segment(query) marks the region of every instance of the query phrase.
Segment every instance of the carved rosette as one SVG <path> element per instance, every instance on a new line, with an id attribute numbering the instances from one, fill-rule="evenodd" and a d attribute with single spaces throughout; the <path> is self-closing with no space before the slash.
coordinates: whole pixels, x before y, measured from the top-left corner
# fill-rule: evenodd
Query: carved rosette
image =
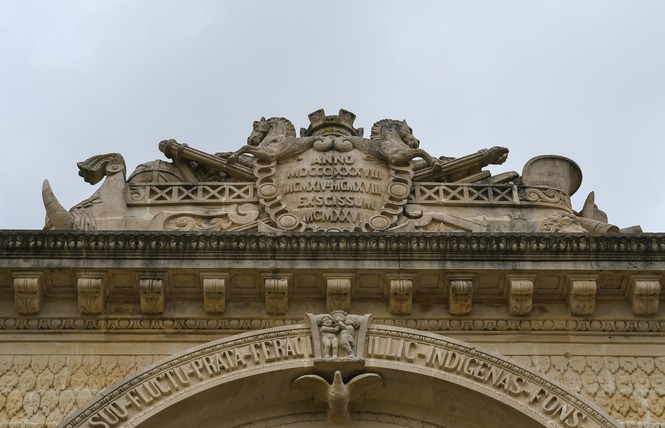
<path id="1" fill-rule="evenodd" d="M 413 173 L 411 166 L 389 166 L 356 149 L 342 152 L 329 148 L 325 149 L 315 146 L 294 159 L 275 161 L 255 160 L 255 173 L 257 177 L 257 193 L 260 202 L 270 216 L 274 227 L 281 230 L 304 231 L 376 231 L 388 229 L 395 224 L 407 200 L 411 188 Z"/>

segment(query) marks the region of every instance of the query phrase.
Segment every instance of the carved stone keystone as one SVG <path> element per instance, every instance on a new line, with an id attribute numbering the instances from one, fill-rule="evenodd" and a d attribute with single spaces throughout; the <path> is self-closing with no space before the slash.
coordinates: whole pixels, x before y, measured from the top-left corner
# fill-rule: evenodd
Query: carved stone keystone
<path id="1" fill-rule="evenodd" d="M 222 313 L 225 311 L 226 289 L 225 278 L 217 277 L 205 277 L 202 282 L 203 294 L 203 307 L 205 312 L 210 313 Z"/>
<path id="2" fill-rule="evenodd" d="M 390 309 L 390 313 L 395 314 L 407 314 L 411 313 L 412 309 L 413 285 L 412 279 L 390 279 L 390 299 L 389 303 Z"/>
<path id="3" fill-rule="evenodd" d="M 509 314 L 516 316 L 521 316 L 530 314 L 532 310 L 532 303 L 534 287 L 533 277 L 525 277 L 523 276 L 515 277 L 508 275 L 506 281 L 505 294 L 507 299 Z"/>
<path id="4" fill-rule="evenodd" d="M 629 299 L 633 313 L 636 315 L 652 315 L 658 312 L 659 306 L 659 296 L 661 289 L 660 281 L 656 279 L 644 278 L 636 278 L 631 285 L 629 293 Z"/>
<path id="5" fill-rule="evenodd" d="M 473 278 L 467 278 L 450 278 L 449 283 L 447 297 L 448 297 L 449 311 L 452 315 L 469 315 L 472 310 Z"/>
<path id="6" fill-rule="evenodd" d="M 313 349 L 316 362 L 328 363 L 333 362 L 364 362 L 364 355 L 365 337 L 370 317 L 370 313 L 362 316 L 350 314 L 340 310 L 335 310 L 327 314 L 316 315 L 307 313 L 312 332 Z"/>
<path id="7" fill-rule="evenodd" d="M 267 314 L 285 314 L 288 310 L 288 280 L 285 278 L 265 278 L 265 306 Z"/>
<path id="8" fill-rule="evenodd" d="M 99 314 L 104 313 L 106 292 L 105 285 L 105 275 L 102 273 L 86 273 L 84 274 L 79 274 L 77 280 L 78 306 L 81 314 Z"/>
<path id="9" fill-rule="evenodd" d="M 326 279 L 326 292 L 327 296 L 326 303 L 326 310 L 330 312 L 334 310 L 349 311 L 350 309 L 351 295 L 351 279 L 348 277 L 344 278 L 334 277 L 330 277 Z"/>
<path id="10" fill-rule="evenodd" d="M 165 301 L 163 283 L 162 279 L 152 278 L 141 278 L 139 281 L 140 307 L 142 312 L 146 314 L 163 314 Z"/>
<path id="11" fill-rule="evenodd" d="M 568 310 L 571 315 L 590 315 L 594 313 L 595 309 L 595 298 L 597 291 L 596 277 L 591 277 L 581 278 L 571 277 L 569 280 L 567 294 Z"/>
<path id="12" fill-rule="evenodd" d="M 13 285 L 15 296 L 15 305 L 16 309 L 19 314 L 36 314 L 40 312 L 43 293 L 42 288 L 42 277 L 40 273 L 31 273 L 27 272 L 23 273 L 14 274 Z"/>

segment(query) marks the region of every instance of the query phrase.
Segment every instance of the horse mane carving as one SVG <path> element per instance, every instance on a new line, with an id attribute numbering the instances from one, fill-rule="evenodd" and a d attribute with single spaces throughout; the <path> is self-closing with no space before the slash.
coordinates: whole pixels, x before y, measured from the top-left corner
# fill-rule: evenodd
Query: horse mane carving
<path id="1" fill-rule="evenodd" d="M 254 122 L 252 132 L 248 138 L 247 144 L 235 152 L 227 158 L 227 163 L 233 163 L 237 161 L 238 156 L 247 153 L 251 154 L 256 158 L 267 161 L 274 161 L 295 156 L 312 147 L 313 143 L 325 138 L 318 136 L 297 138 L 295 128 L 290 120 L 280 117 L 275 117 L 268 119 L 263 118 Z"/>
<path id="2" fill-rule="evenodd" d="M 260 120 L 253 123 L 253 130 L 248 139 L 247 144 L 249 145 L 256 146 L 267 145 L 273 142 L 267 138 L 269 135 L 273 138 L 280 136 L 287 138 L 296 138 L 296 131 L 294 126 L 290 120 L 282 117 L 276 117 L 265 119 L 263 116 Z"/>
<path id="3" fill-rule="evenodd" d="M 436 162 L 427 152 L 419 148 L 419 141 L 415 138 L 411 129 L 405 120 L 402 121 L 389 119 L 384 119 L 375 123 L 371 130 L 370 140 L 371 140 L 369 149 L 376 157 L 390 164 L 399 165 L 406 165 L 414 158 L 419 157 L 425 160 L 429 166 Z"/>

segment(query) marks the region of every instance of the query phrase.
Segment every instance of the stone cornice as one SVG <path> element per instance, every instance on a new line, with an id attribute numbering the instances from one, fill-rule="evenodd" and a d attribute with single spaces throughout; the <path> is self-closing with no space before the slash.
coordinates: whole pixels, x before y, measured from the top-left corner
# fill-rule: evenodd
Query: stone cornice
<path id="1" fill-rule="evenodd" d="M 118 330 L 153 329 L 151 317 L 161 317 L 154 328 L 197 330 L 198 319 L 206 319 L 206 330 L 244 330 L 239 326 L 215 324 L 220 315 L 259 320 L 267 314 L 284 322 L 311 305 L 348 311 L 351 305 L 371 305 L 376 318 L 403 319 L 409 314 L 411 327 L 437 331 L 595 331 L 662 332 L 660 304 L 665 278 L 665 234 L 593 236 L 580 234 L 390 233 L 247 233 L 0 231 L 0 296 L 13 298 L 13 309 L 4 301 L 8 316 L 0 330 L 28 329 Z M 477 320 L 471 329 L 446 318 L 471 315 Z M 506 305 L 506 316 L 519 317 L 509 322 L 495 319 L 497 305 Z M 580 316 L 606 317 L 610 310 L 615 321 L 579 320 Z M 645 316 L 653 318 L 626 328 L 621 324 Z M 546 303 L 550 320 L 535 320 Z M 125 311 L 141 313 L 123 320 L 112 319 Z M 101 316 L 88 325 L 89 316 Z M 241 308 L 251 301 L 250 311 Z M 59 320 L 48 320 L 55 312 Z M 69 317 L 73 317 L 68 323 L 58 324 Z M 422 313 L 421 305 L 431 308 Z"/>
<path id="2" fill-rule="evenodd" d="M 5 266 L 12 265 L 11 260 L 30 258 L 41 259 L 98 258 L 119 260 L 126 259 L 169 259 L 186 253 L 188 259 L 262 258 L 268 255 L 277 259 L 315 259 L 321 256 L 331 259 L 356 259 L 360 253 L 364 259 L 378 258 L 382 260 L 393 258 L 423 260 L 459 258 L 467 260 L 472 259 L 510 260 L 519 259 L 563 261 L 576 260 L 623 260 L 657 263 L 658 267 L 665 267 L 665 234 L 606 235 L 602 236 L 575 234 L 471 233 L 305 233 L 283 234 L 252 232 L 230 233 L 148 232 L 137 231 L 87 232 L 1 230 L 0 235 L 0 263 Z"/>

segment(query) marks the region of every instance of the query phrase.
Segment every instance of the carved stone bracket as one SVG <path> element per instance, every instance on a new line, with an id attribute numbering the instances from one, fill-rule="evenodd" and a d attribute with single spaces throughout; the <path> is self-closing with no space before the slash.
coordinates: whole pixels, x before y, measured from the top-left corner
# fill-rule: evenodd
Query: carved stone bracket
<path id="1" fill-rule="evenodd" d="M 643 278 L 637 277 L 633 279 L 629 292 L 629 300 L 632 310 L 635 315 L 652 315 L 658 312 L 659 306 L 659 296 L 661 289 L 660 280 L 653 278 Z"/>
<path id="2" fill-rule="evenodd" d="M 409 314 L 412 310 L 413 288 L 413 278 L 387 278 L 390 280 L 389 299 L 389 305 L 390 313 L 395 314 Z"/>
<path id="3" fill-rule="evenodd" d="M 211 277 L 206 276 L 202 278 L 203 300 L 203 308 L 206 313 L 222 313 L 225 311 L 226 295 L 226 275 Z"/>
<path id="4" fill-rule="evenodd" d="M 288 310 L 288 278 L 276 278 L 272 277 L 270 278 L 265 278 L 264 285 L 265 283 L 265 307 L 267 313 L 276 315 L 285 314 Z"/>
<path id="5" fill-rule="evenodd" d="M 78 306 L 81 314 L 99 314 L 104 313 L 106 293 L 107 291 L 105 287 L 105 273 L 91 273 L 79 274 L 77 280 Z"/>
<path id="6" fill-rule="evenodd" d="M 351 294 L 351 275 L 344 277 L 337 276 L 326 278 L 326 310 L 330 312 L 334 310 L 339 310 L 347 312 L 350 310 Z"/>
<path id="7" fill-rule="evenodd" d="M 594 313 L 595 307 L 597 289 L 596 276 L 591 277 L 569 277 L 567 293 L 568 310 L 571 315 L 590 315 Z"/>
<path id="8" fill-rule="evenodd" d="M 164 292 L 163 281 L 161 278 L 149 277 L 145 277 L 139 279 L 140 308 L 142 312 L 146 314 L 160 314 L 164 312 L 164 305 L 165 301 Z"/>
<path id="9" fill-rule="evenodd" d="M 506 284 L 504 292 L 508 304 L 508 308 L 510 315 L 518 316 L 522 316 L 530 314 L 532 310 L 532 305 L 534 286 L 534 280 L 533 276 L 517 276 L 507 275 L 506 280 Z"/>
<path id="10" fill-rule="evenodd" d="M 469 315 L 472 310 L 473 280 L 473 276 L 468 276 L 466 277 L 448 277 L 448 288 L 447 293 L 449 308 L 449 312 L 453 315 Z"/>
<path id="11" fill-rule="evenodd" d="M 13 285 L 15 296 L 15 305 L 16 309 L 19 314 L 36 314 L 40 312 L 43 294 L 42 287 L 42 274 L 37 272 L 14 273 L 13 280 Z"/>

